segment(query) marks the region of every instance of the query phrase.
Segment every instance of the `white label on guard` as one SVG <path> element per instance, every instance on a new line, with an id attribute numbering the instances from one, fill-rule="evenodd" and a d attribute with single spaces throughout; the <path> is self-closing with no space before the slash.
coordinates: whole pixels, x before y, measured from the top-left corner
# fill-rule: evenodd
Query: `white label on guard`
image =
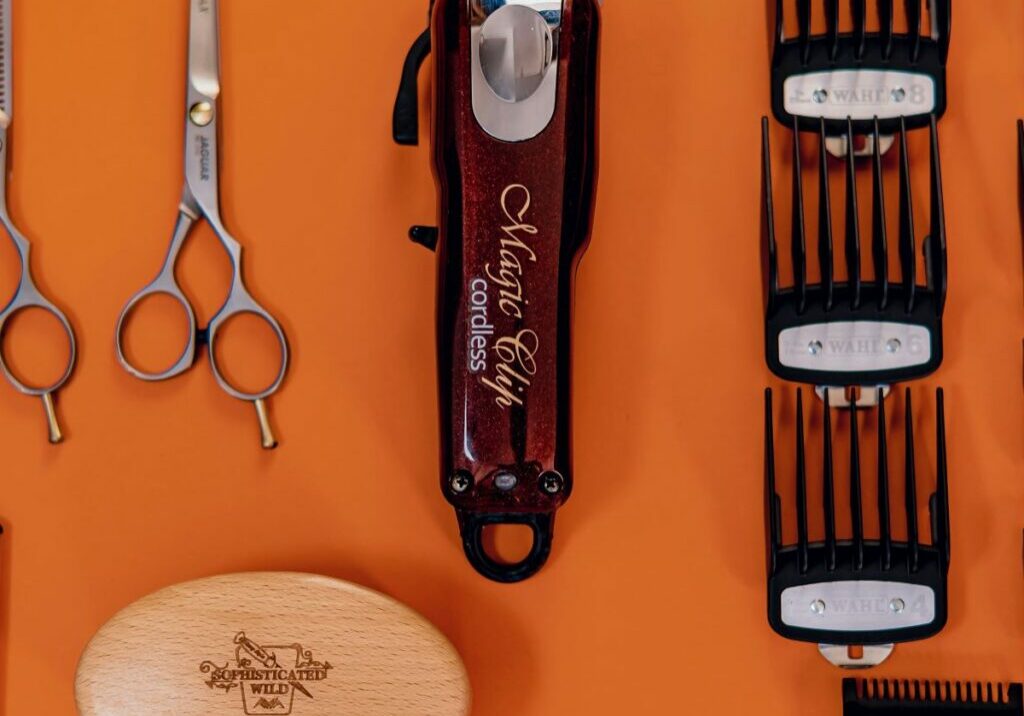
<path id="1" fill-rule="evenodd" d="M 779 336 L 779 360 L 783 366 L 796 369 L 840 372 L 868 372 L 898 369 L 927 364 L 931 359 L 931 343 L 929 330 L 918 325 L 890 322 L 866 321 L 846 321 L 842 322 L 812 324 L 783 330 Z"/>
<path id="2" fill-rule="evenodd" d="M 859 632 L 909 628 L 933 623 L 936 616 L 934 591 L 926 586 L 903 583 L 875 581 L 839 581 L 791 587 L 783 591 L 781 599 L 781 621 L 790 627 L 843 632 Z"/>
<path id="3" fill-rule="evenodd" d="M 855 120 L 886 119 L 931 113 L 936 107 L 935 80 L 926 74 L 905 72 L 870 70 L 838 70 L 791 76 L 784 81 L 784 108 L 790 115 L 806 117 L 844 120 L 848 118 Z"/>

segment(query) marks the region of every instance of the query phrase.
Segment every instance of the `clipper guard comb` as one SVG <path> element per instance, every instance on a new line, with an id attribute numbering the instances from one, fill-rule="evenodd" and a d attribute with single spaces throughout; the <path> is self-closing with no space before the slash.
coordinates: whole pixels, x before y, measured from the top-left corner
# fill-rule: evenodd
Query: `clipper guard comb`
<path id="1" fill-rule="evenodd" d="M 482 575 L 500 582 L 518 582 L 538 572 L 550 554 L 555 513 L 572 492 L 570 369 L 573 286 L 576 267 L 588 241 L 592 219 L 597 160 L 596 113 L 599 18 L 599 0 L 435 0 L 429 39 L 421 36 L 408 57 L 395 114 L 394 138 L 401 144 L 415 139 L 415 78 L 427 48 L 433 49 L 433 151 L 439 195 L 439 228 L 414 227 L 411 238 L 438 251 L 438 343 L 441 427 L 441 482 L 443 493 L 456 510 L 466 556 Z M 534 534 L 533 546 L 525 560 L 507 565 L 488 554 L 482 538 L 485 527 L 502 524 L 527 525 Z"/>
<path id="2" fill-rule="evenodd" d="M 922 0 L 906 0 L 901 4 L 906 31 L 897 32 L 895 0 L 849 0 L 849 24 L 841 23 L 840 0 L 795 0 L 795 36 L 786 37 L 786 15 L 783 0 L 768 0 L 772 38 L 772 103 L 774 116 L 787 127 L 799 122 L 801 129 L 814 130 L 822 119 L 829 137 L 874 134 L 876 118 L 882 137 L 896 133 L 903 123 L 909 129 L 927 126 L 932 116 L 941 117 L 946 109 L 946 68 L 951 32 L 951 0 L 927 0 L 927 15 L 922 11 Z M 824 13 L 825 34 L 811 34 L 816 13 Z M 877 16 L 877 31 L 868 31 L 870 11 Z"/>
<path id="3" fill-rule="evenodd" d="M 775 632 L 791 640 L 818 643 L 823 656 L 836 665 L 854 668 L 873 666 L 887 658 L 895 643 L 924 639 L 941 631 L 947 619 L 947 575 L 950 559 L 949 512 L 943 391 L 937 390 L 937 424 L 936 489 L 929 499 L 931 544 L 922 544 L 918 519 L 918 490 L 911 396 L 908 388 L 904 403 L 906 453 L 904 467 L 906 540 L 896 540 L 892 530 L 887 423 L 884 403 L 880 395 L 877 410 L 877 448 L 878 537 L 867 537 L 864 527 L 859 409 L 854 401 L 848 407 L 850 437 L 849 480 L 851 536 L 844 538 L 837 536 L 832 415 L 826 392 L 822 418 L 824 540 L 812 542 L 809 535 L 802 390 L 796 393 L 796 544 L 783 545 L 783 510 L 776 488 L 772 391 L 766 390 L 765 420 L 766 446 L 765 490 L 768 570 L 768 619 Z M 853 658 L 849 646 L 864 646 L 863 657 Z"/>
<path id="4" fill-rule="evenodd" d="M 846 280 L 839 280 L 835 268 L 835 245 L 831 212 L 825 122 L 818 121 L 819 183 L 818 247 L 820 283 L 810 283 L 808 276 L 807 236 L 798 134 L 794 123 L 791 261 L 795 285 L 783 288 L 779 284 L 779 258 L 776 237 L 768 119 L 762 119 L 763 188 L 763 250 L 766 322 L 766 357 L 769 368 L 782 379 L 821 386 L 884 385 L 925 376 L 938 369 L 943 357 L 942 319 L 947 291 L 947 249 L 940 158 L 935 116 L 930 119 L 930 229 L 921 243 L 924 255 L 924 284 L 918 282 L 917 239 L 905 125 L 900 124 L 898 235 L 894 243 L 887 234 L 883 167 L 877 140 L 871 160 L 872 205 L 871 216 L 871 278 L 867 277 L 861 258 L 862 232 L 858 212 L 857 169 L 851 143 L 847 143 L 845 161 L 845 212 L 841 252 L 846 264 Z M 889 257 L 893 242 L 899 257 L 900 277 L 890 276 Z M 874 122 L 872 136 L 878 139 L 880 126 Z"/>
<path id="5" fill-rule="evenodd" d="M 1024 690 L 1019 683 L 1008 684 L 975 683 L 905 680 L 867 680 L 843 679 L 843 716 L 909 716 L 916 714 L 931 716 L 1024 716 Z"/>

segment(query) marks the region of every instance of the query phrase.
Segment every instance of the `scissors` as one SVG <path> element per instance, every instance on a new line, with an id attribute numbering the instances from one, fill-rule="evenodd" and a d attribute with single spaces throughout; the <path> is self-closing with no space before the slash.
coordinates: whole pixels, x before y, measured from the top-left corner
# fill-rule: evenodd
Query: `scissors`
<path id="1" fill-rule="evenodd" d="M 242 271 L 242 246 L 227 231 L 219 212 L 218 165 L 218 124 L 220 85 L 218 37 L 218 0 L 190 0 L 190 28 L 185 116 L 185 182 L 178 214 L 167 255 L 157 277 L 132 297 L 121 312 L 116 329 L 116 350 L 119 361 L 130 374 L 147 381 L 162 381 L 181 375 L 195 364 L 198 344 L 206 343 L 212 373 L 221 388 L 235 398 L 253 403 L 257 413 L 263 449 L 271 449 L 278 445 L 269 422 L 266 399 L 278 390 L 286 374 L 288 362 L 287 339 L 277 320 L 254 299 L 245 286 Z M 204 330 L 199 328 L 194 310 L 176 279 L 175 269 L 179 254 L 195 223 L 204 218 L 214 231 L 231 259 L 233 274 L 228 297 Z M 234 387 L 225 376 L 217 360 L 215 345 L 219 330 L 231 319 L 242 314 L 253 314 L 270 325 L 280 345 L 281 357 L 279 371 L 270 385 L 257 393 Z M 183 352 L 173 365 L 162 372 L 149 372 L 132 364 L 125 351 L 124 333 L 129 316 L 142 300 L 154 295 L 167 295 L 178 301 L 187 313 L 189 333 Z"/>
<path id="2" fill-rule="evenodd" d="M 29 385 L 18 378 L 8 365 L 6 357 L 0 347 L 0 368 L 8 381 L 23 394 L 41 398 L 44 406 L 50 442 L 54 444 L 61 442 L 63 437 L 54 405 L 54 394 L 70 379 L 76 360 L 76 341 L 70 322 L 62 311 L 42 294 L 36 285 L 31 272 L 30 242 L 14 225 L 9 214 L 6 198 L 6 183 L 8 167 L 8 142 L 12 117 L 11 42 L 11 0 L 1 0 L 0 5 L 0 32 L 2 39 L 0 50 L 0 165 L 0 220 L 17 250 L 21 267 L 19 283 L 13 297 L 0 312 L 0 340 L 5 335 L 11 318 L 17 313 L 30 308 L 42 309 L 56 318 L 67 335 L 69 346 L 68 360 L 62 375 L 52 384 L 45 386 Z"/>

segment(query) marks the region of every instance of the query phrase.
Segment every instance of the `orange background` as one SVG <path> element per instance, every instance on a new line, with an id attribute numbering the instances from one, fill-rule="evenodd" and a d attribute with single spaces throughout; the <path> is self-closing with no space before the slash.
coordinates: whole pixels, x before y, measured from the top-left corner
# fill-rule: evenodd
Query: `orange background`
<path id="1" fill-rule="evenodd" d="M 222 197 L 226 222 L 247 247 L 246 272 L 254 293 L 282 319 L 295 351 L 290 378 L 270 406 L 283 446 L 273 454 L 260 451 L 252 408 L 219 392 L 204 360 L 184 378 L 154 386 L 129 377 L 114 360 L 111 333 L 121 305 L 159 267 L 181 188 L 182 110 L 187 20 L 182 0 L 14 0 L 15 133 L 10 199 L 13 218 L 35 242 L 35 265 L 43 287 L 68 309 L 82 342 L 78 371 L 58 402 L 69 440 L 58 448 L 46 444 L 40 405 L 7 389 L 0 392 L 5 464 L 2 485 L 3 701 L 10 716 L 73 714 L 73 670 L 87 639 L 118 609 L 161 586 L 206 575 L 252 569 L 308 570 L 360 582 L 404 601 L 438 625 L 463 653 L 473 683 L 477 715 L 688 713 L 839 714 L 839 673 L 806 645 L 784 641 L 769 630 L 765 616 L 762 499 L 762 387 L 774 383 L 763 362 L 759 253 L 759 116 L 768 110 L 766 29 L 763 2 L 609 1 L 604 13 L 600 187 L 594 237 L 579 274 L 575 338 L 576 492 L 560 516 L 552 561 L 538 577 L 518 586 L 493 585 L 473 573 L 461 554 L 453 515 L 438 489 L 433 315 L 434 258 L 404 239 L 409 223 L 433 221 L 435 203 L 427 150 L 393 147 L 388 123 L 401 60 L 425 21 L 425 0 L 395 2 L 223 0 Z M 1022 286 L 1014 119 L 1024 113 L 1024 5 L 1016 0 L 955 3 L 949 112 L 941 122 L 951 274 L 945 364 L 934 381 L 948 388 L 953 539 L 950 622 L 937 638 L 900 647 L 877 676 L 1024 679 L 1021 544 L 1024 508 L 1021 378 Z M 208 319 L 228 283 L 228 261 L 207 228 L 191 243 L 180 273 Z M 25 373 L 56 371 L 45 321 L 23 320 L 8 347 Z M 174 313 L 156 305 L 131 341 L 144 357 L 182 335 Z M 231 355 L 248 357 L 243 379 L 267 373 L 272 344 L 243 326 L 232 337 Z M 788 137 L 773 125 L 779 205 L 788 207 Z M 0 290 L 16 284 L 15 254 L 0 247 Z M 780 484 L 790 488 L 790 449 L 780 448 Z M 930 407 L 918 426 L 923 447 L 932 445 Z M 916 183 L 927 174 L 923 144 L 915 143 Z M 924 234 L 927 195 L 918 191 L 919 236 Z M 930 487 L 932 458 L 922 456 L 923 484 Z M 781 209 L 780 235 L 787 236 L 788 208 Z M 792 420 L 791 393 L 779 409 Z"/>

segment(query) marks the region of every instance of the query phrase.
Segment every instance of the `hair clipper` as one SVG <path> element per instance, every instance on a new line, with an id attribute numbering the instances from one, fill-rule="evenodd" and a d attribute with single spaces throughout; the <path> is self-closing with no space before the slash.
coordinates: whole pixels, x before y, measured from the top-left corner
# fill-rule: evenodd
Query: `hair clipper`
<path id="1" fill-rule="evenodd" d="M 555 511 L 568 499 L 573 487 L 571 444 L 571 332 L 574 274 L 589 237 L 593 213 L 597 159 L 597 97 L 599 0 L 434 0 L 429 30 L 416 41 L 407 59 L 393 119 L 396 142 L 415 145 L 418 135 L 416 78 L 428 52 L 433 52 L 432 138 L 435 175 L 439 193 L 439 227 L 413 227 L 410 238 L 438 252 L 437 340 L 441 421 L 441 481 L 443 493 L 456 510 L 466 556 L 481 574 L 496 581 L 516 583 L 541 569 L 550 552 Z M 484 527 L 503 524 L 527 525 L 534 534 L 529 554 L 518 563 L 505 564 L 487 553 L 483 543 Z"/>

